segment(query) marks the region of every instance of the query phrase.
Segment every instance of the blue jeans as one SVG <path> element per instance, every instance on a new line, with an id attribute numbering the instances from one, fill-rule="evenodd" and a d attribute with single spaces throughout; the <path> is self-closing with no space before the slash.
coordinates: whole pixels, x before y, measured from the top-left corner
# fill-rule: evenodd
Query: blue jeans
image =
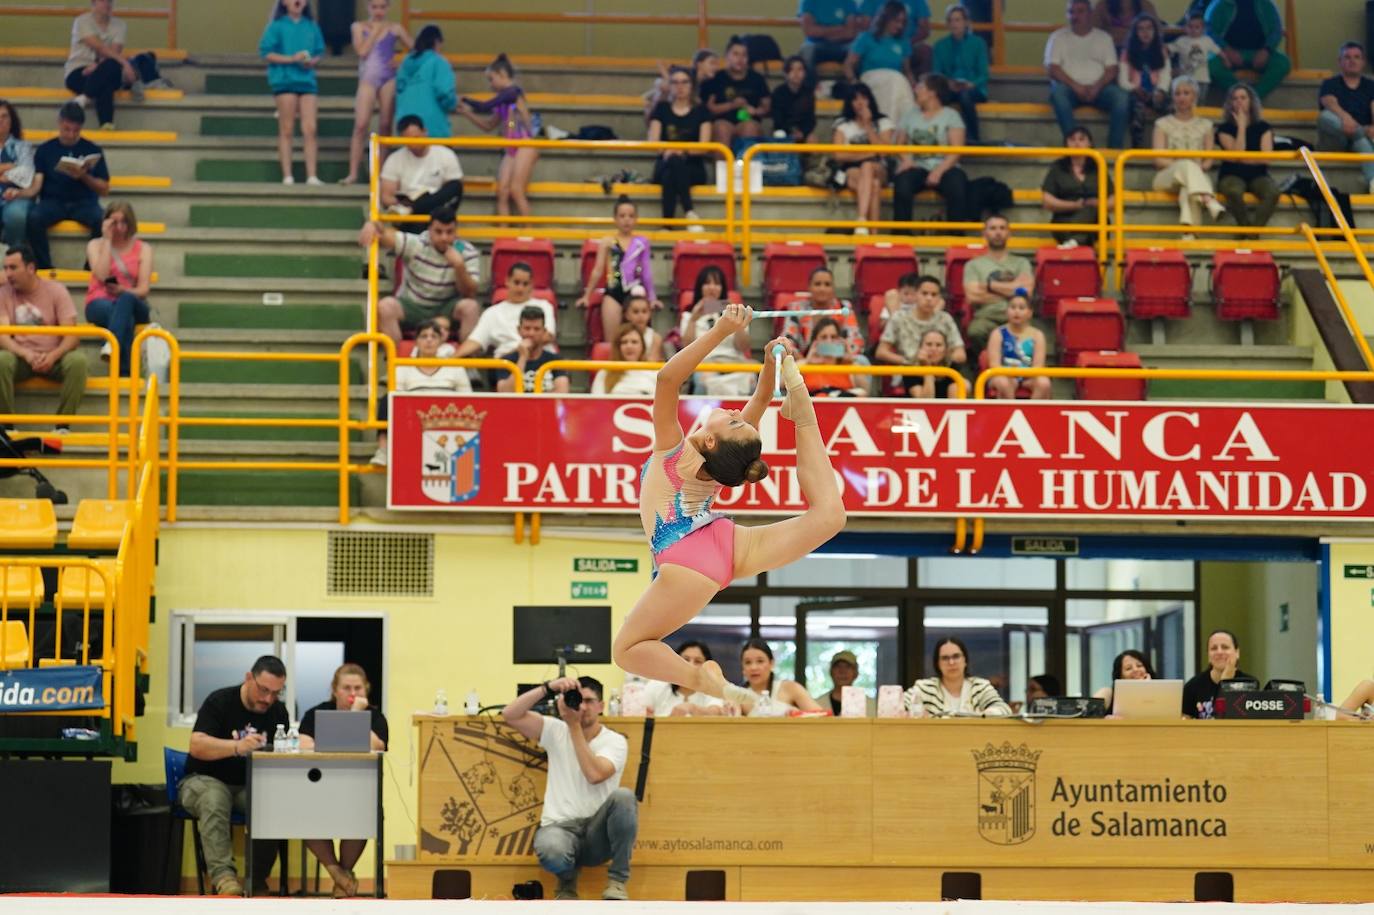
<path id="1" fill-rule="evenodd" d="M 1354 137 L 1347 137 L 1342 129 L 1340 117 L 1336 113 L 1324 110 L 1319 115 L 1317 122 L 1317 146 L 1319 150 L 1369 154 L 1374 152 L 1374 144 L 1361 128 Z M 1367 183 L 1374 183 L 1374 160 L 1359 163 Z"/>
<path id="2" fill-rule="evenodd" d="M 119 375 L 126 378 L 130 373 L 135 325 L 149 322 L 149 308 L 146 302 L 131 292 L 124 291 L 115 299 L 101 298 L 88 301 L 85 307 L 86 318 L 92 324 L 108 329 L 119 342 Z"/>
<path id="3" fill-rule="evenodd" d="M 7 246 L 19 246 L 27 243 L 27 220 L 33 201 L 29 197 L 7 201 L 0 200 L 0 237 Z"/>
<path id="4" fill-rule="evenodd" d="M 1131 115 L 1132 99 L 1130 94 L 1115 84 L 1109 84 L 1101 89 L 1095 99 L 1089 104 L 1108 113 L 1110 119 L 1108 147 L 1114 149 L 1125 148 Z M 1076 94 L 1067 86 L 1056 81 L 1051 81 L 1050 100 L 1062 135 L 1066 135 L 1077 125 L 1074 110 L 1080 102 Z"/>
<path id="5" fill-rule="evenodd" d="M 628 881 L 631 855 L 637 831 L 637 801 L 633 792 L 625 788 L 617 788 L 596 812 L 589 818 L 539 827 L 534 837 L 534 850 L 542 867 L 560 878 L 570 876 L 583 866 L 598 866 L 609 859 L 608 875 L 612 880 Z"/>
<path id="6" fill-rule="evenodd" d="M 40 269 L 49 269 L 53 267 L 48 236 L 48 228 L 63 220 L 72 219 L 84 225 L 91 231 L 91 237 L 98 237 L 103 219 L 103 212 L 97 198 L 93 196 L 77 200 L 67 200 L 44 197 L 40 194 L 39 202 L 29 212 L 27 222 L 28 238 Z"/>

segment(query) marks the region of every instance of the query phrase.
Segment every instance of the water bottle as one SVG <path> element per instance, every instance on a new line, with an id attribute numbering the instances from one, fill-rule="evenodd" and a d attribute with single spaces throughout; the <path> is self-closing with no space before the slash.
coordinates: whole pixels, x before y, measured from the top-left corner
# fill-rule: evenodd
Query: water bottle
<path id="1" fill-rule="evenodd" d="M 475 716 L 479 714 L 480 710 L 480 704 L 477 690 L 474 687 L 467 695 L 465 701 L 465 713 L 469 716 Z"/>
<path id="2" fill-rule="evenodd" d="M 288 745 L 288 752 L 293 753 L 300 753 L 300 739 L 298 727 L 294 725 L 289 728 L 286 737 L 286 741 Z"/>
<path id="3" fill-rule="evenodd" d="M 433 713 L 440 716 L 446 716 L 448 713 L 448 702 L 445 690 L 441 688 L 436 691 Z"/>
<path id="4" fill-rule="evenodd" d="M 618 717 L 621 713 L 622 707 L 621 690 L 612 690 L 607 708 L 607 714 L 612 717 Z"/>
<path id="5" fill-rule="evenodd" d="M 273 752 L 282 753 L 289 752 L 288 739 L 286 725 L 278 724 L 273 738 L 272 749 Z"/>

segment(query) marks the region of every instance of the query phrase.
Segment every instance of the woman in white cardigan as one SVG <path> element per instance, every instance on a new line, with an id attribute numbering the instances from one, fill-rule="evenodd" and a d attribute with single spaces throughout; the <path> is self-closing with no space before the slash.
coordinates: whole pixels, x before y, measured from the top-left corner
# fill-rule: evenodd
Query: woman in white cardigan
<path id="1" fill-rule="evenodd" d="M 918 679 L 904 695 L 907 711 L 915 716 L 926 715 L 980 714 L 990 716 L 1011 715 L 1011 709 L 988 680 L 968 675 L 969 663 L 967 648 L 959 638 L 947 637 L 937 642 L 933 655 L 933 664 L 939 675 L 935 677 Z"/>

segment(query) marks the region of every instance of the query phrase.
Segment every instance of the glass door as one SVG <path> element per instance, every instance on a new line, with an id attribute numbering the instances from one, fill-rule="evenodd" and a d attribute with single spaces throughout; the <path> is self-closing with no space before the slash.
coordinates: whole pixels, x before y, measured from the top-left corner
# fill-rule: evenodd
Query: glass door
<path id="1" fill-rule="evenodd" d="M 876 699 L 878 685 L 900 683 L 899 607 L 893 602 L 838 599 L 797 603 L 796 607 L 798 634 L 796 678 L 814 695 L 820 696 L 834 688 L 830 673 L 831 660 L 838 651 L 851 651 L 858 661 L 858 676 L 853 685 L 861 687 L 870 698 Z"/>

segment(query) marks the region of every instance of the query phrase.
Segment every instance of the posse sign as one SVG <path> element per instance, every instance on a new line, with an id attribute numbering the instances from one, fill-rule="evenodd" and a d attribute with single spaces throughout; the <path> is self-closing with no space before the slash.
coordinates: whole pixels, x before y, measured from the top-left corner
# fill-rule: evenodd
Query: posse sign
<path id="1" fill-rule="evenodd" d="M 1366 407 L 1028 402 L 929 402 L 833 399 L 816 403 L 820 426 L 849 513 L 874 516 L 1165 517 L 1169 518 L 1370 520 L 1374 515 L 1365 456 L 1374 451 L 1374 424 Z M 650 402 L 597 396 L 392 394 L 388 504 L 393 509 L 572 512 L 637 512 L 638 474 L 654 443 Z M 736 513 L 794 513 L 805 506 L 797 476 L 792 426 L 770 408 L 759 426 L 770 477 L 758 484 L 722 491 L 715 506 Z M 689 433 L 718 405 L 743 406 L 710 398 L 684 398 L 678 416 Z"/>

